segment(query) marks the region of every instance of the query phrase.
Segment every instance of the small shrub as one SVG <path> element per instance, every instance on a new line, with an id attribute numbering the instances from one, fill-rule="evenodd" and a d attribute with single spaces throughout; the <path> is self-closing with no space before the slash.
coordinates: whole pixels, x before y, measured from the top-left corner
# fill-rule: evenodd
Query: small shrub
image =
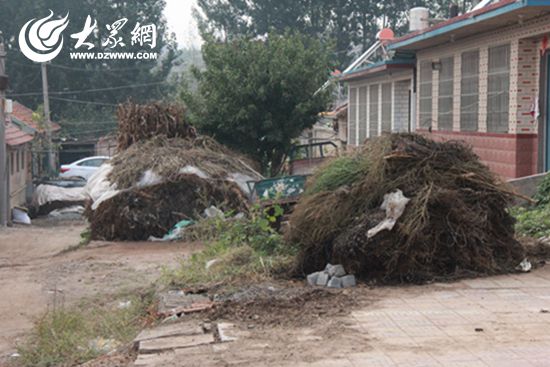
<path id="1" fill-rule="evenodd" d="M 357 157 L 349 156 L 343 156 L 333 160 L 322 169 L 318 170 L 318 172 L 311 181 L 312 185 L 307 190 L 307 194 L 312 194 L 325 191 L 332 191 L 345 185 L 350 185 L 358 180 L 364 173 L 366 169 L 366 163 Z"/>
<path id="2" fill-rule="evenodd" d="M 535 195 L 534 198 L 537 202 L 537 206 L 545 206 L 549 204 L 550 204 L 550 174 L 547 174 L 539 186 Z"/>
<path id="3" fill-rule="evenodd" d="M 516 230 L 518 234 L 538 238 L 550 235 L 550 207 L 547 205 L 533 208 L 516 207 L 511 210 L 511 214 L 516 218 Z"/>

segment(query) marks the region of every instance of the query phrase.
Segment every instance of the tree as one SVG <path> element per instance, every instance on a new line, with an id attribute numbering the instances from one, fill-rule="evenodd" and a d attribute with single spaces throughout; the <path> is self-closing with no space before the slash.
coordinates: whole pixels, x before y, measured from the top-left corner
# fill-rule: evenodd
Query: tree
<path id="1" fill-rule="evenodd" d="M 279 171 L 294 140 L 304 129 L 309 128 L 316 122 L 318 114 L 326 108 L 330 94 L 328 90 L 317 92 L 330 75 L 330 62 L 329 53 L 320 41 L 303 36 L 291 34 L 280 35 L 270 34 L 263 40 L 254 40 L 243 38 L 237 38 L 227 42 L 220 42 L 210 39 L 203 45 L 203 57 L 206 69 L 202 72 L 195 69 L 194 73 L 198 83 L 198 91 L 194 94 L 185 91 L 182 96 L 190 110 L 190 119 L 202 132 L 212 136 L 222 143 L 246 154 L 260 162 L 264 172 L 274 175 Z"/>
<path id="2" fill-rule="evenodd" d="M 102 135 L 115 127 L 114 110 L 116 104 L 130 98 L 139 101 L 161 98 L 176 90 L 167 80 L 172 66 L 178 55 L 177 47 L 174 37 L 168 33 L 162 12 L 165 6 L 165 0 L 140 0 L 136 1 L 118 0 L 21 0 L 3 2 L 0 14 L 0 28 L 7 46 L 7 72 L 10 78 L 10 87 L 7 98 L 13 98 L 34 109 L 42 102 L 41 66 L 29 60 L 20 52 L 17 37 L 23 25 L 32 18 L 44 18 L 52 10 L 56 16 L 63 16 L 69 12 L 69 24 L 64 33 L 64 49 L 48 66 L 48 78 L 51 95 L 50 102 L 53 120 L 61 122 L 65 132 L 80 137 L 84 135 Z M 91 51 L 108 51 L 102 44 L 108 34 L 106 26 L 123 17 L 128 18 L 128 23 L 121 31 L 127 44 L 131 33 L 136 20 L 143 24 L 156 24 L 158 33 L 156 50 L 161 54 L 161 60 L 74 60 L 69 57 L 69 52 L 74 50 L 75 40 L 68 35 L 82 31 L 88 14 L 98 21 L 98 31 L 91 33 L 86 41 L 93 43 L 96 47 Z M 87 47 L 83 47 L 77 51 L 85 51 Z"/>
<path id="3" fill-rule="evenodd" d="M 390 0 L 384 1 L 368 0 L 206 0 L 198 0 L 198 10 L 196 15 L 203 33 L 212 34 L 221 39 L 243 36 L 253 37 L 270 32 L 282 33 L 289 30 L 325 40 L 331 40 L 334 45 L 334 52 L 340 68 L 344 68 L 374 42 L 376 34 L 382 27 L 390 27 L 398 36 L 407 33 L 409 9 L 418 6 L 426 6 L 432 10 L 432 16 L 436 18 L 444 18 L 448 16 L 448 8 L 451 3 L 457 3 L 461 9 L 470 9 L 474 0 L 439 0 L 435 2 L 424 0 Z"/>

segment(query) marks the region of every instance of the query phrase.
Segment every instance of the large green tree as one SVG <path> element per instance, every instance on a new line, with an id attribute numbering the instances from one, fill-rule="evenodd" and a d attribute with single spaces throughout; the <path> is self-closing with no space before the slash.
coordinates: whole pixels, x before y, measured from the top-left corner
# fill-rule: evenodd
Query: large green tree
<path id="1" fill-rule="evenodd" d="M 7 45 L 7 69 L 10 79 L 8 97 L 17 100 L 34 109 L 42 103 L 41 66 L 29 60 L 20 52 L 17 38 L 22 26 L 32 18 L 42 18 L 48 15 L 50 8 L 57 17 L 69 14 L 69 24 L 64 33 L 64 47 L 61 53 L 48 64 L 48 74 L 52 116 L 53 120 L 60 121 L 68 133 L 77 137 L 88 135 L 95 136 L 103 135 L 114 127 L 114 110 L 116 104 L 129 98 L 139 101 L 161 98 L 171 92 L 173 88 L 167 80 L 174 61 L 178 55 L 174 38 L 168 33 L 165 20 L 162 13 L 165 6 L 165 0 L 84 0 L 80 1 L 68 0 L 10 0 L 2 2 L 0 14 L 0 30 Z M 156 24 L 158 33 L 156 51 L 160 52 L 160 60 L 74 60 L 69 57 L 69 52 L 74 51 L 76 40 L 69 37 L 73 34 L 82 31 L 88 14 L 97 21 L 97 29 L 89 35 L 86 41 L 91 43 L 96 47 L 92 51 L 107 51 L 109 46 L 102 46 L 109 33 L 106 26 L 121 18 L 127 18 L 128 22 L 121 31 L 127 46 L 116 51 L 147 51 L 146 47 L 141 48 L 131 47 L 130 42 L 132 29 L 137 21 L 141 24 Z M 81 47 L 78 51 L 86 51 L 87 47 Z"/>
<path id="2" fill-rule="evenodd" d="M 277 173 L 282 165 L 294 139 L 305 129 L 310 127 L 316 122 L 318 113 L 325 109 L 329 98 L 329 90 L 318 90 L 329 77 L 331 64 L 329 53 L 321 42 L 301 35 L 287 34 L 281 35 L 269 34 L 260 40 L 256 39 L 237 38 L 226 42 L 220 42 L 210 39 L 203 45 L 203 57 L 206 69 L 202 72 L 195 69 L 195 75 L 198 81 L 198 91 L 193 94 L 184 91 L 183 96 L 190 110 L 190 118 L 201 131 L 214 137 L 219 141 L 254 158 L 260 162 L 265 173 L 273 175 Z"/>
<path id="3" fill-rule="evenodd" d="M 338 66 L 342 68 L 374 42 L 377 31 L 382 27 L 391 27 L 397 35 L 406 33 L 408 24 L 407 16 L 410 9 L 416 6 L 425 6 L 431 9 L 433 18 L 445 18 L 448 14 L 448 8 L 451 3 L 457 3 L 461 9 L 469 9 L 474 1 L 470 0 L 390 0 L 384 1 L 372 0 L 211 0 L 198 0 L 198 10 L 196 14 L 203 32 L 212 34 L 221 39 L 229 39 L 244 35 L 252 37 L 271 32 L 281 33 L 290 30 L 325 40 L 331 40 L 334 46 L 333 51 L 338 61 Z"/>

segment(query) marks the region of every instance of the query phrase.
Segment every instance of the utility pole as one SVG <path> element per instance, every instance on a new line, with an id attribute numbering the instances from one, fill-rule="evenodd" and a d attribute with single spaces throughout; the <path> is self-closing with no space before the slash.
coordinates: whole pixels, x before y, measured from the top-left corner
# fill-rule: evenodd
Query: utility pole
<path id="1" fill-rule="evenodd" d="M 47 147 L 48 151 L 47 156 L 48 166 L 48 173 L 51 174 L 55 171 L 55 161 L 53 151 L 52 138 L 51 134 L 51 130 L 50 108 L 49 103 L 48 84 L 46 63 L 42 63 L 41 66 L 42 75 L 43 93 L 43 97 L 44 115 L 46 126 L 46 131 Z"/>
<path id="2" fill-rule="evenodd" d="M 9 184 L 9 173 L 7 167 L 8 158 L 7 157 L 5 135 L 5 90 L 7 89 L 8 79 L 7 75 L 5 73 L 5 62 L 6 54 L 4 47 L 3 39 L 0 31 L 0 227 L 4 227 L 7 226 L 9 218 L 9 194 L 8 190 Z"/>

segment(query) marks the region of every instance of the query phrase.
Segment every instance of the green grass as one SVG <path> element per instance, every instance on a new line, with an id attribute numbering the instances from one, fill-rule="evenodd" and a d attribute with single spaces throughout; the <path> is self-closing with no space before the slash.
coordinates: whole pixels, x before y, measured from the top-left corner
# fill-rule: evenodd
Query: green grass
<path id="1" fill-rule="evenodd" d="M 189 228 L 189 234 L 193 239 L 206 241 L 206 246 L 204 250 L 182 261 L 176 269 L 164 269 L 162 280 L 166 283 L 172 285 L 183 286 L 202 285 L 221 282 L 229 283 L 238 280 L 267 278 L 284 271 L 292 262 L 296 253 L 296 248 L 285 244 L 281 235 L 270 227 L 270 222 L 277 220 L 256 209 L 249 218 L 237 219 L 206 219 Z M 213 259 L 217 261 L 207 269 L 205 264 Z"/>
<path id="2" fill-rule="evenodd" d="M 83 363 L 106 352 L 94 346 L 94 341 L 99 339 L 112 340 L 112 345 L 122 345 L 131 341 L 142 328 L 149 308 L 153 301 L 152 291 L 140 296 L 133 295 L 129 297 L 119 298 L 108 305 L 95 302 L 83 303 L 77 307 L 61 308 L 49 311 L 37 321 L 31 334 L 17 349 L 21 357 L 17 359 L 17 365 L 27 367 L 46 367 L 64 365 L 75 365 Z M 130 305 L 126 308 L 118 308 L 118 302 L 122 300 L 130 300 Z"/>

